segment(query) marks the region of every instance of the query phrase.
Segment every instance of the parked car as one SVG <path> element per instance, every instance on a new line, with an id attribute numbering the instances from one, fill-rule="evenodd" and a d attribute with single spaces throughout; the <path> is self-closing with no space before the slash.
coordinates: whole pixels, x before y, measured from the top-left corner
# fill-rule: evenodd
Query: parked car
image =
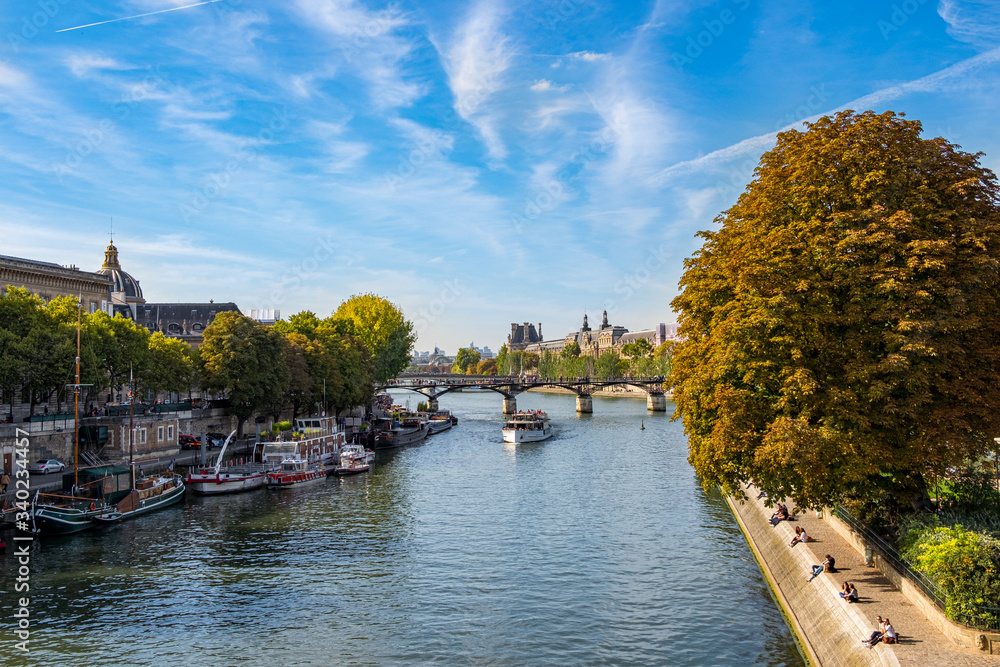
<path id="1" fill-rule="evenodd" d="M 29 473 L 47 474 L 57 472 L 61 472 L 65 470 L 65 466 L 58 461 L 53 459 L 45 460 L 43 459 L 29 465 L 28 468 Z"/>
<path id="2" fill-rule="evenodd" d="M 201 447 L 201 440 L 193 435 L 179 434 L 178 439 L 181 449 L 196 449 Z"/>
<path id="3" fill-rule="evenodd" d="M 226 439 L 228 436 L 222 433 L 215 432 L 211 432 L 205 434 L 209 441 L 209 446 L 221 448 L 225 443 Z"/>

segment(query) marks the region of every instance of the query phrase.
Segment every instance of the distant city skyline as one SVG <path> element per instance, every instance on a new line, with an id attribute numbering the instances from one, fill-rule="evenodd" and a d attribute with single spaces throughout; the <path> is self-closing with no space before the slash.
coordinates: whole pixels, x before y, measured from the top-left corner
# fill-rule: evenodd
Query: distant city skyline
<path id="1" fill-rule="evenodd" d="M 546 338 L 561 337 L 608 309 L 611 321 L 634 331 L 676 321 L 670 307 L 685 260 L 702 245 L 696 234 L 734 203 L 777 131 L 843 108 L 893 110 L 924 123 L 925 137 L 943 136 L 1000 170 L 1000 4 L 970 1 L 844 3 L 732 0 L 699 3 L 544 1 L 536 3 L 408 1 L 387 5 L 346 0 L 299 0 L 269 7 L 237 0 L 126 0 L 99 4 L 6 2 L 0 24 L 0 254 L 99 270 L 112 219 L 123 268 L 140 281 L 147 298 L 160 302 L 234 302 L 242 309 L 278 309 L 284 318 L 306 308 L 324 317 L 354 293 L 375 292 L 398 304 L 419 329 L 415 349 L 456 351 L 471 341 L 498 351 L 513 323 L 543 323 Z"/>

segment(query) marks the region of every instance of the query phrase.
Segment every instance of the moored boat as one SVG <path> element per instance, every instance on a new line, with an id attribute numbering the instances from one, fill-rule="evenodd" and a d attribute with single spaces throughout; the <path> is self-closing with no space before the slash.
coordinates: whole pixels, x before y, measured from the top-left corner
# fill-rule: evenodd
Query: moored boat
<path id="1" fill-rule="evenodd" d="M 244 492 L 264 488 L 268 471 L 275 469 L 277 464 L 268 464 L 264 462 L 255 462 L 252 455 L 248 462 L 228 465 L 222 465 L 226 451 L 235 431 L 233 431 L 224 443 L 214 466 L 189 471 L 185 481 L 187 486 L 197 495 L 214 495 Z"/>
<path id="2" fill-rule="evenodd" d="M 537 442 L 547 439 L 552 436 L 552 428 L 547 415 L 542 411 L 516 412 L 506 420 L 502 430 L 504 442 L 512 443 Z"/>
<path id="3" fill-rule="evenodd" d="M 185 487 L 183 478 L 171 472 L 164 475 L 154 475 L 141 478 L 134 483 L 133 487 L 127 495 L 112 506 L 107 507 L 105 511 L 94 517 L 95 521 L 101 523 L 113 523 L 128 519 L 160 509 L 181 501 L 184 497 Z"/>
<path id="4" fill-rule="evenodd" d="M 351 475 L 369 471 L 374 460 L 375 456 L 374 451 L 366 449 L 361 445 L 353 443 L 344 446 L 340 458 L 341 458 L 340 465 L 335 469 L 336 475 Z"/>
<path id="5" fill-rule="evenodd" d="M 438 411 L 428 413 L 427 427 L 429 436 L 451 428 L 457 420 L 454 420 L 449 411 Z"/>
<path id="6" fill-rule="evenodd" d="M 327 473 L 320 463 L 311 463 L 300 454 L 297 442 L 279 442 L 277 443 L 268 443 L 265 447 L 263 458 L 265 462 L 270 462 L 280 457 L 280 467 L 266 473 L 265 486 L 270 489 L 291 487 L 325 479 Z"/>
<path id="7" fill-rule="evenodd" d="M 375 449 L 385 449 L 417 444 L 423 441 L 428 435 L 427 425 L 418 416 L 408 416 L 399 421 L 394 421 L 390 428 L 379 433 L 376 437 Z"/>

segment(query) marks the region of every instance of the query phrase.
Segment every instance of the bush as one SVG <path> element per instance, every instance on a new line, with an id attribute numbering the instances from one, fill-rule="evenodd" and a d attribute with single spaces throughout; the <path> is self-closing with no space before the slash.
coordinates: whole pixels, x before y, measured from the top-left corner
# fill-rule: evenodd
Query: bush
<path id="1" fill-rule="evenodd" d="M 1000 598 L 1000 540 L 985 534 L 966 530 L 961 524 L 950 527 L 940 526 L 938 517 L 913 519 L 903 540 L 901 555 L 913 565 L 940 586 L 947 596 L 946 614 L 951 618 L 957 620 L 966 615 L 976 615 L 979 607 L 996 607 Z"/>
<path id="2" fill-rule="evenodd" d="M 288 431 L 292 430 L 292 425 L 290 421 L 283 421 L 275 423 L 275 427 L 279 432 L 284 431 Z"/>
<path id="3" fill-rule="evenodd" d="M 426 412 L 428 409 L 428 404 L 425 402 L 419 402 L 417 406 L 417 412 Z"/>

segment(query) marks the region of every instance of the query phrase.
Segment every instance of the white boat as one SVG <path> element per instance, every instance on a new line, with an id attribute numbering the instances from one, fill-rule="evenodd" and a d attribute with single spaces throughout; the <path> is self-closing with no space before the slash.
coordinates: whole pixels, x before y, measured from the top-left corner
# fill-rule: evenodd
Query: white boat
<path id="1" fill-rule="evenodd" d="M 188 473 L 185 484 L 197 495 L 215 495 L 244 492 L 264 488 L 268 471 L 276 469 L 277 463 L 254 462 L 253 457 L 245 463 L 223 466 L 224 455 L 235 432 L 235 429 L 225 441 L 214 466 L 193 470 Z"/>
<path id="2" fill-rule="evenodd" d="M 540 442 L 552 436 L 552 429 L 547 414 L 541 411 L 516 412 L 506 420 L 502 429 L 504 442 L 511 443 Z"/>
<path id="3" fill-rule="evenodd" d="M 317 463 L 310 463 L 307 459 L 298 449 L 299 442 L 285 442 L 267 443 L 262 456 L 265 464 L 272 463 L 276 460 L 280 460 L 280 465 L 277 469 L 267 472 L 265 484 L 268 489 L 285 488 L 326 479 L 326 471 L 323 466 Z"/>
<path id="4" fill-rule="evenodd" d="M 339 475 L 348 475 L 366 472 L 370 469 L 375 457 L 375 453 L 371 450 L 365 448 L 361 445 L 352 443 L 344 446 L 341 452 L 341 458 L 340 465 L 335 469 L 335 473 Z"/>
<path id="5" fill-rule="evenodd" d="M 333 470 L 339 465 L 341 448 L 345 445 L 346 440 L 344 432 L 337 423 L 335 417 L 306 417 L 295 419 L 295 430 L 298 434 L 298 450 L 307 460 L 310 464 L 323 466 L 328 470 Z"/>

